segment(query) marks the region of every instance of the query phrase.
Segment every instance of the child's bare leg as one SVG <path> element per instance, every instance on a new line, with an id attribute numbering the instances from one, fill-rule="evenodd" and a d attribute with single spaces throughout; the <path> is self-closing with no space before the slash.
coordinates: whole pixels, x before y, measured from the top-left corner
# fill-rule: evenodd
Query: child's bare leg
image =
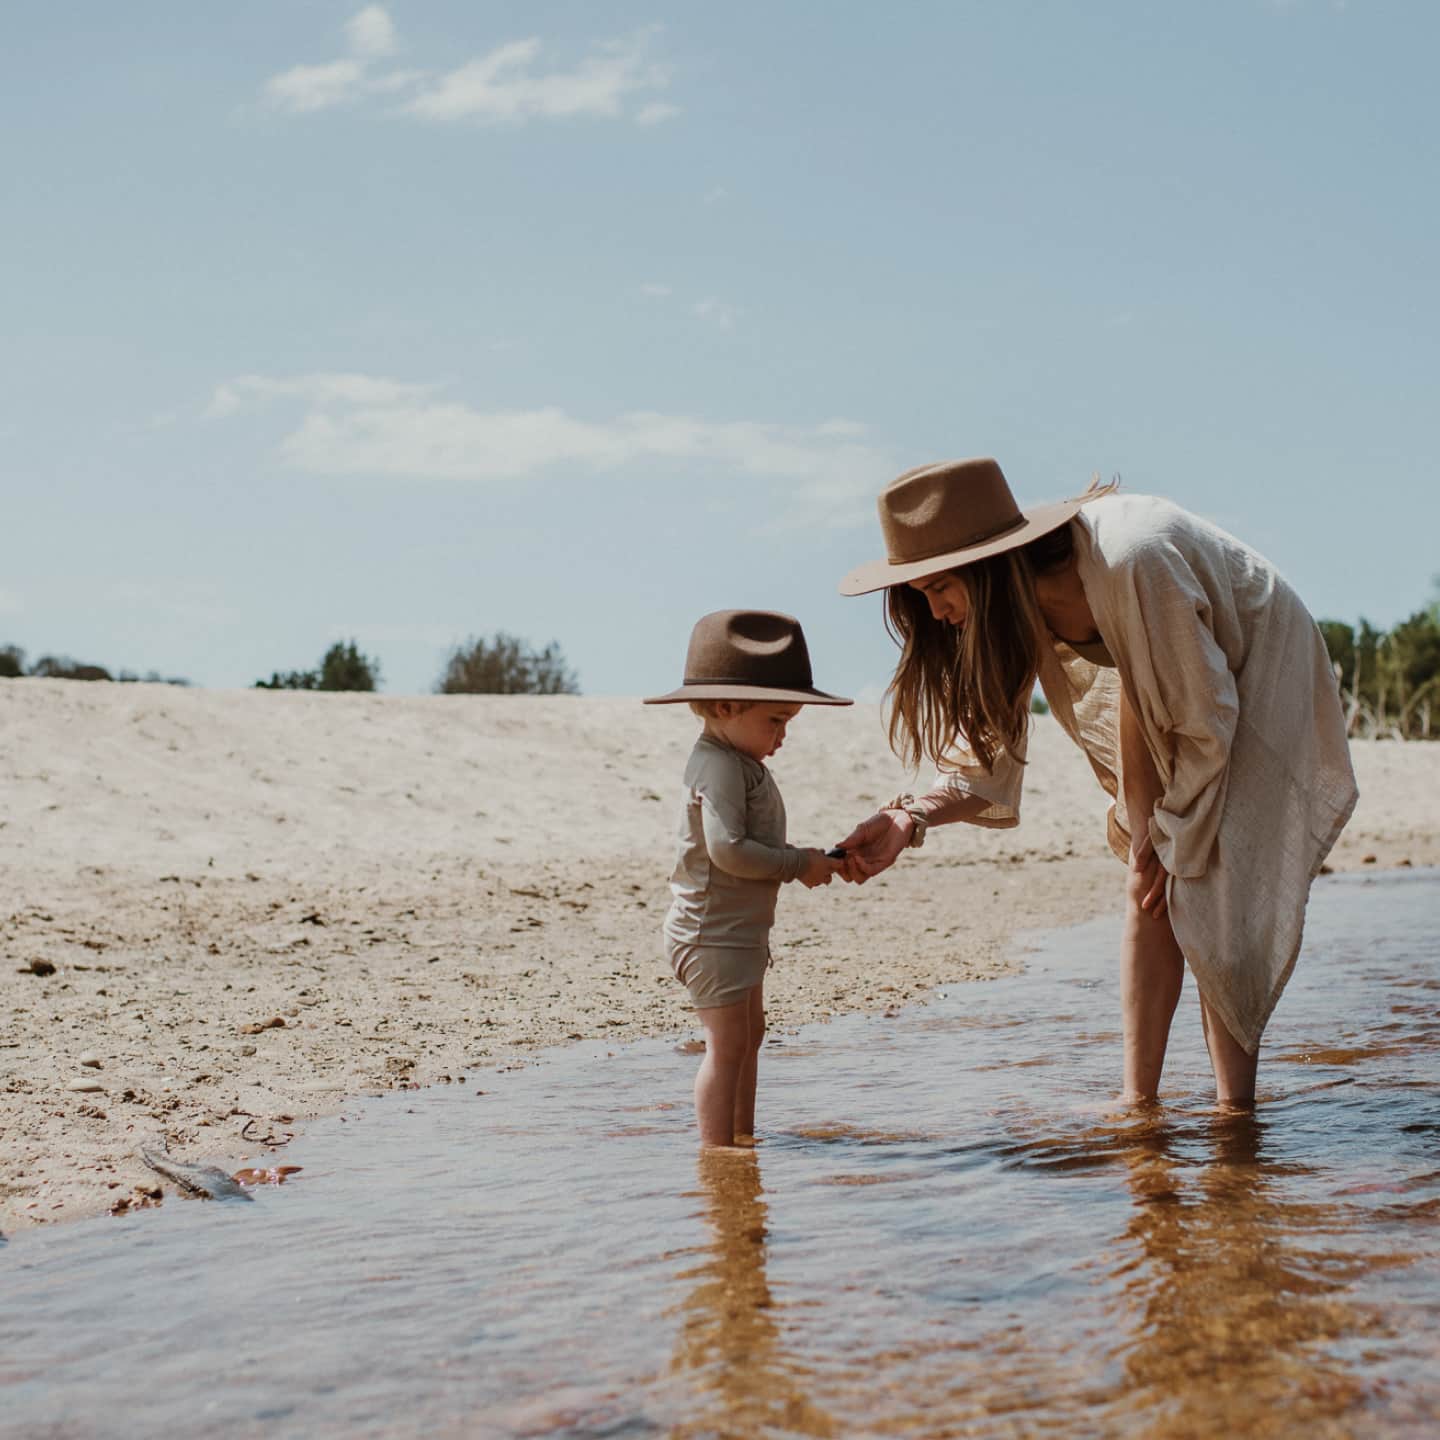
<path id="1" fill-rule="evenodd" d="M 740 1069 L 734 1108 L 734 1137 L 753 1137 L 755 1125 L 755 1105 L 758 1069 L 758 1055 L 765 1036 L 765 1015 L 763 997 L 763 981 L 748 992 L 748 1046 L 745 1060 Z"/>
<path id="2" fill-rule="evenodd" d="M 749 1018 L 750 1002 L 748 998 L 728 1005 L 702 1008 L 698 1012 L 706 1033 L 706 1051 L 695 1080 L 694 1097 L 701 1146 L 726 1146 L 734 1144 L 734 1126 L 740 1077 L 749 1051 Z"/>

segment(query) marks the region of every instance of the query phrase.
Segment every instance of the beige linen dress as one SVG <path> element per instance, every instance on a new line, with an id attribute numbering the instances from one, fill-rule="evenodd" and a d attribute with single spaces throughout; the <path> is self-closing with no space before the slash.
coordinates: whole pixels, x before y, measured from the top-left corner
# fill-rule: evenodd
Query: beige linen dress
<path id="1" fill-rule="evenodd" d="M 1110 847 L 1124 860 L 1130 843 L 1119 760 L 1118 705 L 1121 684 L 1130 696 L 1164 789 L 1150 822 L 1150 837 L 1170 878 L 1167 894 L 1174 932 L 1204 998 L 1246 1050 L 1253 1053 L 1298 956 L 1310 886 L 1358 799 L 1337 686 L 1318 627 L 1295 592 L 1263 557 L 1217 527 L 1160 498 L 1113 493 L 1088 504 L 1072 522 L 1078 571 L 1099 632 L 1117 668 L 1097 667 L 1047 631 L 1040 647 L 1039 681 L 1058 722 L 1085 752 L 1101 784 L 1114 800 L 1109 817 Z M 988 774 L 964 751 L 944 760 L 937 788 L 990 801 L 976 823 L 1004 828 L 1019 823 L 1024 755 L 1001 754 Z"/>

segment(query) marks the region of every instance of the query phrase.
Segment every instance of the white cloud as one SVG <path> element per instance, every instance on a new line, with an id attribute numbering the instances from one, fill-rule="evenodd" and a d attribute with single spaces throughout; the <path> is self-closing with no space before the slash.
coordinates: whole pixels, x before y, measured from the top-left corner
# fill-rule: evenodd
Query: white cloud
<path id="1" fill-rule="evenodd" d="M 354 101 L 363 93 L 366 70 L 364 62 L 351 59 L 343 59 L 319 65 L 300 65 L 271 78 L 266 85 L 266 96 L 273 106 L 295 113 L 310 113 Z"/>
<path id="2" fill-rule="evenodd" d="M 677 104 L 647 96 L 669 88 L 670 68 L 650 54 L 658 26 L 646 27 L 625 38 L 602 42 L 571 68 L 544 68 L 540 62 L 542 42 L 536 37 L 511 41 L 444 73 L 433 74 L 421 69 L 383 69 L 380 63 L 399 49 L 395 25 L 384 6 L 372 3 L 356 13 L 345 25 L 347 55 L 325 63 L 297 65 L 272 77 L 264 87 L 269 105 L 294 114 L 306 114 L 402 91 L 417 91 L 393 112 L 431 121 L 519 125 L 536 118 L 565 119 L 579 117 L 628 118 L 645 127 L 661 123 L 681 113 Z"/>
<path id="3" fill-rule="evenodd" d="M 480 483 L 531 479 L 551 471 L 602 473 L 653 465 L 679 465 L 772 482 L 769 513 L 777 523 L 788 523 L 801 512 L 838 525 L 867 519 L 877 486 L 896 470 L 888 455 L 865 441 L 865 428 L 854 421 L 833 419 L 815 427 L 746 420 L 715 421 L 684 415 L 635 410 L 605 420 L 585 420 L 554 406 L 523 410 L 483 411 L 462 403 L 436 399 L 437 386 L 359 375 L 319 374 L 286 378 L 243 376 L 218 387 L 208 413 L 226 417 L 282 397 L 305 407 L 298 423 L 281 442 L 279 456 L 286 466 L 311 475 L 416 478 Z"/>
<path id="4" fill-rule="evenodd" d="M 302 399 L 318 405 L 389 406 L 418 403 L 442 387 L 432 384 L 416 384 L 346 372 L 318 372 L 303 376 L 281 379 L 256 375 L 240 376 L 217 387 L 204 413 L 207 419 L 225 418 L 270 399 Z"/>
<path id="5" fill-rule="evenodd" d="M 541 41 L 533 37 L 504 45 L 439 77 L 404 107 L 410 113 L 431 121 L 475 120 L 481 123 L 523 123 L 533 118 L 567 119 L 582 116 L 617 118 L 624 114 L 627 101 L 638 92 L 665 88 L 669 83 L 669 68 L 648 58 L 652 30 L 646 29 L 624 40 L 606 42 L 571 70 L 537 70 Z"/>
<path id="6" fill-rule="evenodd" d="M 345 30 L 348 46 L 353 55 L 374 58 L 387 56 L 393 53 L 396 47 L 396 36 L 393 22 L 382 5 L 370 4 L 346 22 Z"/>
<path id="7" fill-rule="evenodd" d="M 636 123 L 643 126 L 655 125 L 675 117 L 681 113 L 680 107 L 670 102 L 652 102 L 643 106 L 636 114 Z"/>
<path id="8" fill-rule="evenodd" d="M 425 79 L 426 72 L 414 69 L 393 71 L 384 75 L 371 77 L 367 80 L 366 89 L 373 94 L 389 94 L 416 86 Z"/>
<path id="9" fill-rule="evenodd" d="M 425 73 L 415 70 L 395 70 L 382 74 L 374 73 L 374 64 L 393 54 L 398 47 L 395 27 L 385 7 L 374 3 L 358 11 L 344 26 L 348 56 L 324 63 L 297 65 L 271 78 L 265 85 L 265 97 L 273 107 L 297 114 L 311 113 L 358 101 L 373 94 L 389 94 L 419 84 Z"/>
<path id="10" fill-rule="evenodd" d="M 738 312 L 727 303 L 713 297 L 708 297 L 692 305 L 693 313 L 702 320 L 713 324 L 723 330 L 729 330 L 733 328 Z"/>

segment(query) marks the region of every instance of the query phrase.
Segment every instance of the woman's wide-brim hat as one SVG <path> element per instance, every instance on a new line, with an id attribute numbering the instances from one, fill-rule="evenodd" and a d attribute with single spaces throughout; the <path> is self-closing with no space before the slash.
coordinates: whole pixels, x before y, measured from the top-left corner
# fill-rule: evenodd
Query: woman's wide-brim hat
<path id="1" fill-rule="evenodd" d="M 645 698 L 645 704 L 679 703 L 697 700 L 723 699 L 801 704 L 850 705 L 853 701 L 815 689 L 807 644 L 797 619 L 775 611 L 732 610 L 710 613 L 699 620 L 691 633 L 682 687 L 663 695 Z"/>
<path id="2" fill-rule="evenodd" d="M 1081 496 L 1020 509 L 997 462 L 990 458 L 933 463 L 910 470 L 887 485 L 876 501 L 887 557 L 858 566 L 843 578 L 838 588 L 843 595 L 859 595 L 963 566 L 1023 545 L 1067 523 L 1084 504 L 1114 490 L 1095 483 Z"/>

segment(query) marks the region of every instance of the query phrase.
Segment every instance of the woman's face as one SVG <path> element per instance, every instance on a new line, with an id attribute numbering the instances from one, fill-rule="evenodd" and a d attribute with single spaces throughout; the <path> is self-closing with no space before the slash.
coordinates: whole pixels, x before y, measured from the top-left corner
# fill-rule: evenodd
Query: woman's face
<path id="1" fill-rule="evenodd" d="M 932 616 L 938 621 L 962 628 L 967 618 L 969 607 L 969 597 L 965 586 L 955 571 L 946 571 L 909 582 L 911 588 L 923 595 L 928 602 Z"/>

